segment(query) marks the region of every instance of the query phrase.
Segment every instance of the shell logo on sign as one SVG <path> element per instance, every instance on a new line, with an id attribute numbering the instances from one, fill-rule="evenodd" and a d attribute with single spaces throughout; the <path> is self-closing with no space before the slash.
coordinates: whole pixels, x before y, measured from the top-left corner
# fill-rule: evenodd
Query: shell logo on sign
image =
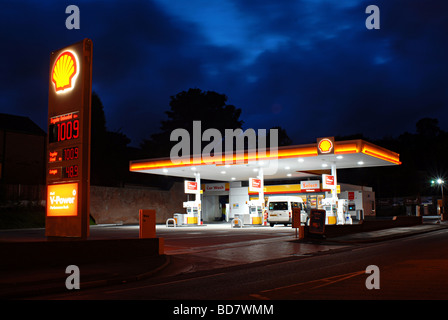
<path id="1" fill-rule="evenodd" d="M 51 79 L 55 86 L 55 91 L 58 93 L 65 92 L 73 88 L 78 74 L 79 68 L 77 58 L 75 53 L 71 51 L 65 51 L 59 55 L 54 64 L 51 76 Z"/>
<path id="2" fill-rule="evenodd" d="M 333 144 L 331 140 L 327 138 L 325 138 L 321 140 L 320 141 L 318 144 L 318 148 L 321 153 L 329 153 L 331 152 L 333 148 Z"/>

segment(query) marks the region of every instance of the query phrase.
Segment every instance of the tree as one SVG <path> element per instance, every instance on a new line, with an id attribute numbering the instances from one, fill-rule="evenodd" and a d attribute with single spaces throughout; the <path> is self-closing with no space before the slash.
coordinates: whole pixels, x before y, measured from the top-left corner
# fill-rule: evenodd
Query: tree
<path id="1" fill-rule="evenodd" d="M 127 146 L 131 140 L 124 134 L 119 131 L 112 132 L 107 130 L 106 123 L 106 119 L 104 111 L 104 107 L 97 93 L 93 92 L 91 103 L 91 185 L 120 186 L 124 182 L 129 171 L 128 166 L 129 160 Z"/>
<path id="2" fill-rule="evenodd" d="M 292 140 L 291 139 L 288 135 L 285 129 L 280 126 L 275 126 L 270 129 L 277 129 L 278 131 L 278 146 L 287 146 L 292 144 Z M 269 133 L 267 141 L 270 141 L 269 137 Z"/>
<path id="3" fill-rule="evenodd" d="M 104 107 L 101 100 L 96 92 L 92 92 L 91 103 L 91 183 L 94 185 L 100 185 L 104 181 L 105 171 L 104 164 L 105 160 L 104 155 L 106 151 L 107 139 L 107 133 L 105 115 L 104 111 Z"/>
<path id="4" fill-rule="evenodd" d="M 239 119 L 242 110 L 232 105 L 226 104 L 228 96 L 211 91 L 203 91 L 196 88 L 183 91 L 171 97 L 170 106 L 170 110 L 165 112 L 169 119 L 161 122 L 161 132 L 152 135 L 150 140 L 143 140 L 141 147 L 147 157 L 165 157 L 169 156 L 171 148 L 177 143 L 169 140 L 172 131 L 179 128 L 186 129 L 192 137 L 193 127 L 193 121 L 201 121 L 201 130 L 204 131 L 210 128 L 214 128 L 220 131 L 224 138 L 225 129 L 234 129 L 242 127 L 243 121 Z"/>
<path id="5" fill-rule="evenodd" d="M 440 129 L 438 125 L 438 120 L 433 118 L 423 118 L 418 121 L 416 125 L 416 129 L 417 133 L 418 134 L 425 138 L 435 138 L 439 135 L 440 131 Z"/>
<path id="6" fill-rule="evenodd" d="M 350 181 L 355 184 L 361 184 L 371 186 L 374 188 L 377 197 L 390 197 L 409 196 L 416 197 L 420 195 L 427 195 L 433 192 L 429 187 L 429 182 L 431 178 L 448 176 L 448 167 L 445 159 L 448 159 L 448 134 L 439 128 L 437 119 L 429 118 L 422 118 L 415 125 L 416 133 L 405 132 L 396 138 L 389 137 L 372 141 L 373 143 L 399 153 L 402 164 L 398 166 L 338 170 L 340 181 Z"/>

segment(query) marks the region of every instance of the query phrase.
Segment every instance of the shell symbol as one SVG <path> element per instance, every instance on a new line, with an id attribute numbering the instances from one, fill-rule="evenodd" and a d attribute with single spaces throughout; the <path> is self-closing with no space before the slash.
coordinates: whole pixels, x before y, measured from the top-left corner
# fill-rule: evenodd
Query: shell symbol
<path id="1" fill-rule="evenodd" d="M 54 64 L 52 74 L 52 81 L 55 85 L 56 92 L 60 91 L 64 91 L 66 89 L 72 88 L 73 83 L 72 82 L 73 78 L 77 75 L 78 70 L 77 61 L 73 53 L 69 51 L 65 51 L 57 58 Z"/>
<path id="2" fill-rule="evenodd" d="M 333 146 L 332 142 L 328 139 L 323 139 L 319 142 L 318 147 L 321 153 L 329 153 L 331 150 Z"/>

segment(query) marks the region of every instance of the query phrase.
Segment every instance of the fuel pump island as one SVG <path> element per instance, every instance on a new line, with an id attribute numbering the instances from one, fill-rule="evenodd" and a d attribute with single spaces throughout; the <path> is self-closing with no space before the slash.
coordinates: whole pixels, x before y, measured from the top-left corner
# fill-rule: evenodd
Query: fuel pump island
<path id="1" fill-rule="evenodd" d="M 325 224 L 332 225 L 352 224 L 354 220 L 362 220 L 364 216 L 375 215 L 375 193 L 370 187 L 349 185 L 337 181 L 337 169 L 359 168 L 401 165 L 399 154 L 363 140 L 335 141 L 333 137 L 317 138 L 316 143 L 310 144 L 279 147 L 275 153 L 266 153 L 261 157 L 256 153 L 244 153 L 244 158 L 229 164 L 204 157 L 197 156 L 184 159 L 181 164 L 171 162 L 170 158 L 137 160 L 130 162 L 130 171 L 185 178 L 186 202 L 179 199 L 172 200 L 182 201 L 185 212 L 176 214 L 177 221 L 181 224 L 201 225 L 205 222 L 239 220 L 242 225 L 267 225 L 270 212 L 276 209 L 277 221 L 283 224 L 291 223 L 293 207 L 301 206 L 309 215 L 309 209 L 326 210 Z M 298 198 L 271 208 L 267 205 L 276 197 Z M 302 223 L 308 223 L 307 218 L 302 216 Z"/>

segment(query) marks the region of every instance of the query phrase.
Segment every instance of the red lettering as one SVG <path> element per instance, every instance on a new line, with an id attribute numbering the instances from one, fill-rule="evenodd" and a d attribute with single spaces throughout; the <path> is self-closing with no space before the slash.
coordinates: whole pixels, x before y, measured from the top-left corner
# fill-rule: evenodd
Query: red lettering
<path id="1" fill-rule="evenodd" d="M 73 131 L 74 129 L 73 138 L 75 139 L 79 137 L 79 120 L 74 120 L 73 125 Z"/>
<path id="2" fill-rule="evenodd" d="M 61 123 L 60 126 L 60 141 L 64 141 L 66 138 L 66 123 Z"/>
<path id="3" fill-rule="evenodd" d="M 67 122 L 66 127 L 67 125 L 66 139 L 69 140 L 72 138 L 72 122 Z"/>

